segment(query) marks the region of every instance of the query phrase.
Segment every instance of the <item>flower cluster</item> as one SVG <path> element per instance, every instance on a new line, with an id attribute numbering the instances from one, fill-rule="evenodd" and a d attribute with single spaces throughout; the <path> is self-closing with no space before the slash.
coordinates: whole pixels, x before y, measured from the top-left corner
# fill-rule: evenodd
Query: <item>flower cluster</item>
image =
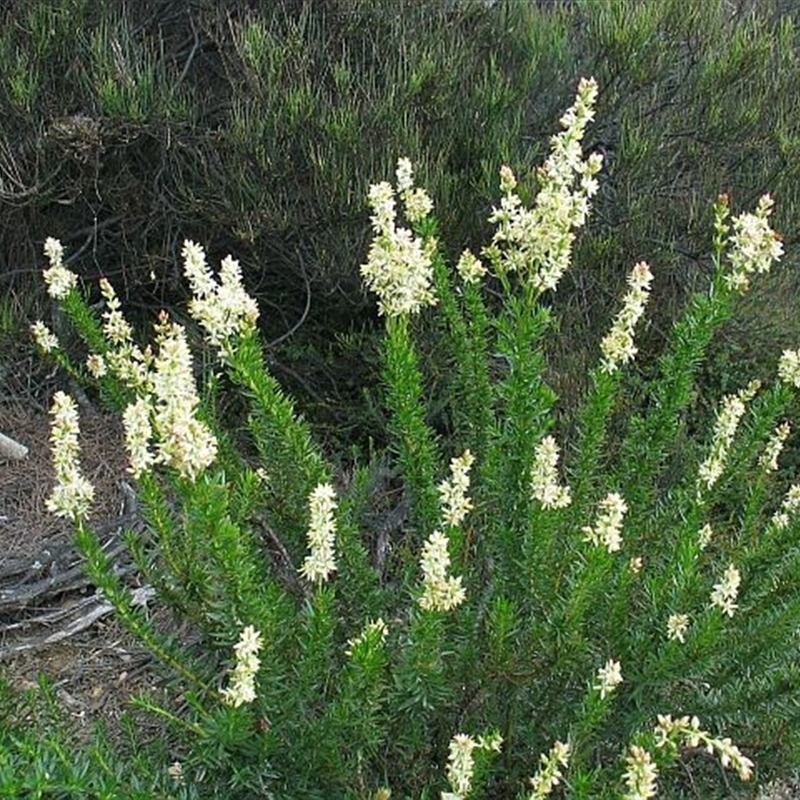
<path id="1" fill-rule="evenodd" d="M 791 519 L 800 509 L 800 484 L 794 484 L 788 490 L 782 502 L 780 509 L 772 516 L 772 524 L 779 530 L 785 529 L 789 524 Z"/>
<path id="2" fill-rule="evenodd" d="M 183 477 L 194 479 L 215 460 L 217 448 L 216 439 L 207 425 L 195 417 L 200 403 L 195 384 L 192 357 L 183 327 L 170 321 L 163 311 L 155 328 L 157 353 L 148 346 L 143 350 L 133 342 L 133 329 L 122 314 L 120 301 L 109 281 L 101 278 L 100 287 L 107 307 L 103 314 L 103 331 L 111 347 L 103 356 L 94 354 L 87 359 L 87 366 L 97 378 L 110 369 L 119 380 L 138 394 L 137 398 L 123 411 L 123 423 L 131 473 L 137 478 L 157 462 L 176 469 Z M 155 438 L 156 453 L 150 450 Z"/>
<path id="3" fill-rule="evenodd" d="M 39 320 L 34 323 L 30 326 L 31 333 L 37 346 L 45 353 L 50 353 L 54 350 L 59 348 L 59 342 L 56 336 L 43 321 Z"/>
<path id="4" fill-rule="evenodd" d="M 220 691 L 224 702 L 233 707 L 252 702 L 256 699 L 255 686 L 255 677 L 260 667 L 260 660 L 257 655 L 263 646 L 261 634 L 252 626 L 247 626 L 241 632 L 239 641 L 234 647 L 236 658 L 236 664 L 232 673 L 230 686 Z"/>
<path id="5" fill-rule="evenodd" d="M 370 246 L 367 262 L 359 269 L 368 289 L 378 294 L 379 313 L 391 317 L 419 312 L 422 307 L 437 303 L 432 287 L 433 269 L 431 260 L 435 242 L 422 240 L 406 228 L 398 227 L 396 223 L 395 192 L 389 183 L 383 182 L 370 187 L 369 202 L 373 212 L 371 219 L 375 236 Z M 410 162 L 401 158 L 398 164 L 398 190 L 405 203 L 406 216 L 412 222 L 421 220 L 430 210 L 430 202 L 423 191 L 413 189 Z"/>
<path id="6" fill-rule="evenodd" d="M 109 369 L 122 382 L 127 386 L 143 393 L 151 392 L 150 372 L 154 357 L 150 346 L 143 350 L 133 342 L 133 329 L 122 314 L 120 301 L 113 287 L 107 279 L 101 278 L 100 289 L 105 302 L 105 310 L 102 315 L 103 323 L 103 332 L 111 347 L 104 355 L 95 355 L 93 362 L 93 374 L 98 375 Z"/>
<path id="7" fill-rule="evenodd" d="M 765 273 L 769 271 L 773 262 L 778 261 L 783 253 L 783 246 L 779 236 L 769 225 L 769 218 L 775 202 L 767 193 L 759 200 L 755 213 L 744 213 L 732 220 L 733 232 L 728 241 L 730 248 L 728 256 L 731 270 L 725 277 L 726 283 L 731 289 L 741 292 L 746 291 L 749 286 L 749 275 L 756 273 Z"/>
<path id="8" fill-rule="evenodd" d="M 109 283 L 103 279 L 100 287 L 108 305 L 104 316 L 104 331 L 113 347 L 102 357 L 96 354 L 86 361 L 94 375 L 101 376 L 108 367 L 126 385 L 135 390 L 138 396 L 123 411 L 123 424 L 130 471 L 136 478 L 158 463 L 175 468 L 182 477 L 194 479 L 214 461 L 217 449 L 216 439 L 207 425 L 195 417 L 200 402 L 195 385 L 191 354 L 183 327 L 171 322 L 163 311 L 155 328 L 158 349 L 155 355 L 149 346 L 144 351 L 132 342 L 132 329 L 119 312 L 119 301 Z"/>
<path id="9" fill-rule="evenodd" d="M 731 564 L 724 572 L 722 580 L 718 583 L 714 585 L 710 600 L 712 606 L 716 606 L 724 613 L 731 617 L 733 616 L 735 611 L 738 607 L 735 601 L 737 597 L 741 579 L 740 573 L 735 566 Z"/>
<path id="10" fill-rule="evenodd" d="M 466 284 L 477 284 L 485 275 L 487 270 L 480 260 L 468 249 L 463 251 L 457 263 L 456 268 L 457 272 L 461 279 Z"/>
<path id="11" fill-rule="evenodd" d="M 471 790 L 474 771 L 474 759 L 473 750 L 482 750 L 499 752 L 502 744 L 502 738 L 497 734 L 479 737 L 477 741 L 465 734 L 456 734 L 452 739 L 449 746 L 448 764 L 446 770 L 447 778 L 453 790 L 452 792 L 442 792 L 440 800 L 464 800 Z"/>
<path id="12" fill-rule="evenodd" d="M 253 330 L 259 315 L 259 310 L 256 301 L 248 295 L 242 284 L 242 275 L 239 263 L 230 256 L 222 260 L 218 284 L 206 262 L 206 256 L 202 246 L 186 239 L 183 246 L 184 272 L 192 288 L 193 297 L 189 304 L 189 313 L 205 329 L 207 342 L 220 349 L 223 358 L 230 354 L 230 339 Z"/>
<path id="13" fill-rule="evenodd" d="M 583 540 L 597 546 L 605 546 L 609 553 L 618 551 L 621 547 L 622 540 L 621 531 L 624 515 L 627 511 L 627 505 L 621 495 L 617 493 L 611 493 L 599 503 L 599 513 L 594 526 L 585 526 L 581 529 L 585 535 Z"/>
<path id="14" fill-rule="evenodd" d="M 412 162 L 408 158 L 402 157 L 398 159 L 396 173 L 396 185 L 397 191 L 403 201 L 406 218 L 413 224 L 426 218 L 433 209 L 433 203 L 425 190 L 414 186 Z"/>
<path id="15" fill-rule="evenodd" d="M 646 261 L 635 265 L 628 278 L 629 291 L 624 298 L 623 307 L 616 317 L 609 333 L 605 336 L 600 345 L 603 356 L 601 368 L 606 372 L 615 372 L 621 364 L 628 364 L 638 352 L 634 343 L 633 332 L 636 324 L 643 314 L 650 294 L 650 287 L 653 276 Z"/>
<path id="16" fill-rule="evenodd" d="M 52 446 L 56 483 L 46 503 L 47 510 L 59 516 L 67 517 L 76 522 L 87 517 L 94 494 L 94 486 L 81 474 L 79 462 L 79 424 L 77 407 L 73 398 L 59 390 L 54 396 L 51 408 L 53 419 L 50 439 Z"/>
<path id="17" fill-rule="evenodd" d="M 623 682 L 620 662 L 609 659 L 604 666 L 599 669 L 597 674 L 596 681 L 592 688 L 600 693 L 601 700 L 611 693 Z"/>
<path id="18" fill-rule="evenodd" d="M 378 618 L 377 620 L 367 623 L 362 632 L 352 639 L 348 639 L 345 654 L 352 657 L 360 651 L 363 647 L 372 648 L 384 642 L 388 633 L 388 627 L 382 618 Z"/>
<path id="19" fill-rule="evenodd" d="M 336 570 L 335 547 L 336 521 L 334 515 L 337 506 L 335 490 L 332 485 L 325 483 L 315 487 L 309 497 L 309 508 L 310 522 L 307 534 L 310 552 L 307 556 L 300 571 L 305 578 L 312 582 L 327 580 L 329 574 Z"/>
<path id="20" fill-rule="evenodd" d="M 458 526 L 472 508 L 472 503 L 466 494 L 469 488 L 469 471 L 474 461 L 474 455 L 467 449 L 460 457 L 454 457 L 450 462 L 451 478 L 439 484 L 438 489 L 442 506 L 442 514 L 444 522 L 450 526 Z"/>
<path id="21" fill-rule="evenodd" d="M 192 366 L 192 358 L 183 327 L 168 320 L 163 311 L 159 323 L 156 327 L 156 340 L 158 351 L 154 361 L 152 406 L 158 438 L 157 449 L 157 461 L 174 468 L 183 476 L 194 479 L 215 460 L 217 448 L 216 439 L 207 424 L 196 418 L 195 412 L 200 403 L 196 390 Z"/>
<path id="22" fill-rule="evenodd" d="M 104 321 L 103 328 L 106 337 L 111 344 L 117 346 L 124 345 L 131 342 L 133 331 L 131 326 L 127 321 L 121 311 L 121 303 L 111 283 L 105 278 L 101 278 L 100 283 L 101 292 L 105 301 L 106 309 L 102 316 Z"/>
<path id="23" fill-rule="evenodd" d="M 540 767 L 536 775 L 531 778 L 531 784 L 534 790 L 527 800 L 539 800 L 551 794 L 553 790 L 563 778 L 562 768 L 568 768 L 571 748 L 569 744 L 556 741 L 548 753 L 540 755 Z"/>
<path id="24" fill-rule="evenodd" d="M 598 186 L 595 176 L 602 166 L 602 156 L 594 154 L 583 160 L 582 141 L 586 127 L 593 117 L 598 88 L 594 79 L 582 79 L 579 85 L 575 103 L 561 118 L 562 132 L 551 138 L 551 154 L 539 171 L 540 188 L 532 209 L 526 209 L 516 191 L 516 180 L 508 166 L 501 171 L 501 188 L 504 193 L 499 209 L 494 209 L 489 221 L 498 224 L 491 245 L 485 251 L 498 273 L 516 272 L 539 293 L 553 289 L 569 266 L 576 229 L 584 225 L 589 209 L 589 199 L 597 192 Z"/>
<path id="25" fill-rule="evenodd" d="M 48 236 L 44 244 L 44 251 L 50 264 L 49 268 L 42 273 L 47 286 L 48 294 L 54 299 L 62 301 L 77 284 L 77 275 L 69 270 L 63 263 L 63 257 L 64 251 L 61 242 L 57 239 Z"/>
<path id="26" fill-rule="evenodd" d="M 667 621 L 667 633 L 668 639 L 678 641 L 682 643 L 685 642 L 685 634 L 689 624 L 689 618 L 687 614 L 671 614 Z"/>
<path id="27" fill-rule="evenodd" d="M 778 468 L 777 460 L 791 431 L 791 425 L 787 422 L 783 422 L 776 427 L 771 436 L 759 460 L 759 464 L 769 472 L 775 472 Z"/>
<path id="28" fill-rule="evenodd" d="M 418 601 L 421 607 L 427 610 L 448 611 L 458 606 L 465 600 L 466 594 L 461 582 L 461 576 L 456 577 L 447 575 L 450 564 L 450 556 L 448 551 L 449 539 L 439 531 L 434 531 L 422 547 L 421 566 L 423 574 L 423 592 Z"/>
<path id="29" fill-rule="evenodd" d="M 151 409 L 150 402 L 145 398 L 138 398 L 124 409 L 122 418 L 129 463 L 129 470 L 133 476 L 137 478 L 152 467 L 156 461 L 156 457 L 150 447 L 153 431 L 150 419 L 151 415 Z"/>
<path id="30" fill-rule="evenodd" d="M 107 374 L 108 369 L 105 359 L 99 354 L 92 353 L 87 356 L 86 361 L 86 366 L 88 371 L 94 378 L 98 379 Z"/>
<path id="31" fill-rule="evenodd" d="M 87 368 L 97 379 L 110 371 L 127 387 L 135 391 L 138 398 L 124 410 L 123 421 L 131 472 L 136 478 L 156 463 L 164 464 L 177 470 L 181 476 L 193 479 L 215 459 L 217 447 L 216 439 L 207 425 L 196 418 L 195 413 L 200 403 L 195 386 L 191 355 L 183 327 L 169 322 L 163 311 L 155 328 L 158 352 L 154 353 L 149 346 L 143 350 L 133 342 L 133 329 L 122 313 L 120 300 L 109 281 L 101 278 L 100 289 L 105 302 L 102 327 L 109 348 L 102 354 L 94 353 L 87 358 Z M 76 277 L 62 267 L 63 248 L 58 240 L 48 239 L 44 247 L 52 266 L 45 274 L 51 296 L 62 300 L 76 283 Z M 33 335 L 52 348 L 53 341 L 43 325 L 36 325 Z M 155 438 L 156 453 L 151 449 Z"/>
<path id="32" fill-rule="evenodd" d="M 778 372 L 780 379 L 796 388 L 800 388 L 800 350 L 784 350 L 779 361 Z"/>
<path id="33" fill-rule="evenodd" d="M 650 753 L 640 746 L 631 745 L 626 761 L 627 770 L 623 775 L 626 785 L 627 791 L 622 800 L 646 800 L 657 795 L 656 781 L 658 776 L 658 771 Z"/>
<path id="34" fill-rule="evenodd" d="M 728 454 L 740 422 L 746 410 L 746 405 L 753 397 L 760 387 L 759 381 L 753 381 L 744 389 L 733 395 L 728 395 L 723 398 L 721 407 L 717 415 L 709 455 L 699 467 L 698 476 L 698 490 L 712 488 L 724 471 Z"/>
<path id="35" fill-rule="evenodd" d="M 535 452 L 534 464 L 531 470 L 531 488 L 533 496 L 546 509 L 565 508 L 572 502 L 570 487 L 559 485 L 557 468 L 559 456 L 559 449 L 554 438 L 550 436 L 545 436 L 536 447 Z"/>
<path id="36" fill-rule="evenodd" d="M 727 737 L 720 739 L 701 729 L 698 718 L 685 716 L 675 719 L 668 715 L 659 715 L 655 731 L 657 748 L 669 747 L 674 750 L 684 745 L 691 748 L 704 747 L 709 754 L 718 753 L 723 767 L 733 766 L 742 780 L 749 780 L 752 776 L 753 762 L 742 754 L 736 746 Z"/>

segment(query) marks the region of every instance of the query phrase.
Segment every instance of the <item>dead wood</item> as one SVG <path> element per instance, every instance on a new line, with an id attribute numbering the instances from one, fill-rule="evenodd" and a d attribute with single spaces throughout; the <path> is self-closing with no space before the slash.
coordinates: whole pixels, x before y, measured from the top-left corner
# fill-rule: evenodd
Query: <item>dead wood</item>
<path id="1" fill-rule="evenodd" d="M 37 649 L 63 640 L 86 629 L 113 610 L 111 604 L 93 585 L 83 570 L 84 558 L 73 544 L 66 543 L 46 548 L 38 557 L 7 560 L 0 569 L 0 661 L 26 650 Z M 123 531 L 137 529 L 142 532 L 144 527 L 140 518 L 132 513 L 105 525 L 96 527 L 95 532 L 116 574 L 128 577 L 135 575 L 136 571 L 123 537 Z M 144 604 L 155 595 L 150 586 L 140 586 L 132 590 L 134 604 Z"/>
<path id="2" fill-rule="evenodd" d="M 28 453 L 28 448 L 0 432 L 0 459 L 19 460 L 26 457 Z"/>

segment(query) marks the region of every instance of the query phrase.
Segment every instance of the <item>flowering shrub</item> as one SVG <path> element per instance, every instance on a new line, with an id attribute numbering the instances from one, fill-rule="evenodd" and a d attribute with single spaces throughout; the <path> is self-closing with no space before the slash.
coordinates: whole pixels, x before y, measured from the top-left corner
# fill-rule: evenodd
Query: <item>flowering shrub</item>
<path id="1" fill-rule="evenodd" d="M 770 749 L 776 723 L 791 731 L 798 680 L 792 638 L 800 620 L 797 484 L 782 495 L 777 469 L 798 381 L 798 353 L 783 353 L 775 380 L 749 383 L 725 400 L 708 435 L 686 425 L 695 375 L 714 331 L 755 274 L 766 272 L 783 250 L 769 223 L 772 200 L 763 197 L 754 213 L 731 218 L 726 197 L 716 203 L 712 286 L 694 297 L 675 329 L 642 406 L 622 408 L 620 388 L 636 361 L 635 329 L 650 297 L 654 276 L 646 263 L 635 264 L 574 422 L 558 419 L 556 397 L 546 381 L 544 342 L 553 320 L 542 295 L 557 289 L 597 188 L 602 157 L 583 154 L 582 136 L 591 119 L 598 86 L 585 79 L 537 178 L 533 204 L 527 208 L 511 168 L 501 169 L 501 205 L 490 215 L 497 232 L 479 255 L 465 251 L 452 271 L 441 257 L 430 197 L 414 184 L 411 163 L 399 160 L 395 186 L 379 182 L 369 193 L 374 239 L 361 272 L 386 322 L 382 376 L 396 468 L 404 488 L 390 527 L 372 526 L 371 465 L 360 467 L 346 480 L 333 469 L 289 399 L 266 369 L 256 330 L 258 307 L 244 290 L 236 261 L 226 257 L 217 282 L 199 244 L 184 244 L 185 273 L 195 295 L 189 307 L 225 374 L 249 401 L 248 448 L 239 448 L 216 412 L 217 379 L 210 374 L 199 391 L 185 330 L 162 315 L 156 326 L 154 347 L 137 345 L 109 284 L 102 285 L 106 311 L 95 320 L 66 268 L 60 244 L 48 239 L 46 279 L 92 350 L 85 369 L 73 365 L 41 323 L 33 329 L 38 342 L 78 375 L 89 375 L 123 414 L 130 465 L 151 530 L 147 540 L 130 539 L 132 554 L 163 600 L 196 626 L 206 647 L 186 648 L 157 632 L 137 610 L 83 520 L 92 494 L 78 470 L 74 408 L 63 395 L 55 400 L 54 440 L 59 482 L 51 504 L 76 522 L 89 573 L 126 622 L 179 677 L 189 705 L 184 715 L 159 709 L 180 734 L 182 780 L 208 795 L 230 797 L 544 797 L 549 795 L 651 797 L 671 776 L 670 765 L 699 748 L 748 780 L 755 765 L 727 736 L 742 735 L 753 757 Z M 430 319 L 452 367 L 447 431 L 435 432 L 416 338 Z M 397 224 L 398 200 L 408 227 Z M 783 735 L 786 753 L 797 739 Z M 486 302 L 489 287 L 501 302 Z"/>

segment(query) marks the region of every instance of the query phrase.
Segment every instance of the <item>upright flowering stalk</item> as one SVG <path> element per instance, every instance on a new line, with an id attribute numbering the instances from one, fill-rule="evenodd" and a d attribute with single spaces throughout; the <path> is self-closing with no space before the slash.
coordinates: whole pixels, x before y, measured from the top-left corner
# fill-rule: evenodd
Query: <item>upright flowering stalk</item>
<path id="1" fill-rule="evenodd" d="M 57 300 L 63 300 L 77 284 L 77 276 L 63 264 L 63 257 L 64 251 L 61 242 L 57 239 L 48 236 L 44 244 L 44 251 L 50 264 L 49 268 L 42 273 L 50 296 Z"/>
<path id="2" fill-rule="evenodd" d="M 413 224 L 426 218 L 432 210 L 433 203 L 425 190 L 414 186 L 412 162 L 408 158 L 402 157 L 398 159 L 396 173 L 396 185 L 397 191 L 403 202 L 406 218 Z"/>
<path id="3" fill-rule="evenodd" d="M 800 388 L 800 350 L 788 350 L 784 350 L 779 361 L 778 370 L 779 377 L 784 382 L 796 388 Z"/>
<path id="4" fill-rule="evenodd" d="M 149 346 L 143 350 L 133 343 L 131 328 L 119 310 L 119 301 L 109 281 L 101 280 L 101 291 L 106 300 L 103 329 L 111 347 L 102 357 L 95 354 L 91 367 L 94 374 L 101 375 L 108 368 L 127 386 L 136 392 L 137 398 L 127 405 L 122 416 L 130 472 L 137 478 L 155 464 L 164 464 L 177 470 L 181 476 L 193 480 L 215 460 L 217 449 L 216 439 L 209 427 L 195 416 L 200 403 L 195 384 L 192 357 L 183 327 L 170 321 L 163 311 L 156 326 L 156 354 Z"/>
<path id="5" fill-rule="evenodd" d="M 724 572 L 722 580 L 714 586 L 710 599 L 711 605 L 717 607 L 731 618 L 735 611 L 738 607 L 735 601 L 738 595 L 738 592 L 741 581 L 741 577 L 737 568 L 731 564 Z"/>
<path id="6" fill-rule="evenodd" d="M 184 271 L 192 289 L 193 297 L 189 304 L 189 313 L 205 328 L 207 341 L 213 346 L 220 349 L 221 358 L 228 358 L 231 354 L 231 340 L 238 335 L 254 330 L 259 314 L 257 302 L 249 296 L 243 286 L 240 263 L 229 256 L 222 260 L 218 283 L 207 264 L 205 252 L 201 246 L 187 239 L 183 245 Z"/>
<path id="7" fill-rule="evenodd" d="M 386 401 L 390 414 L 390 427 L 398 445 L 398 463 L 412 502 L 412 518 L 421 530 L 430 531 L 437 525 L 440 504 L 437 497 L 435 474 L 439 455 L 434 435 L 427 421 L 427 398 L 424 389 L 424 380 L 409 324 L 409 317 L 438 302 L 433 283 L 434 275 L 433 258 L 436 248 L 432 222 L 426 219 L 431 207 L 426 194 L 414 188 L 411 162 L 401 157 L 397 169 L 397 191 L 387 182 L 371 185 L 368 198 L 374 236 L 369 248 L 367 261 L 359 268 L 366 287 L 377 295 L 379 313 L 386 317 L 386 331 L 383 376 L 387 391 Z M 397 218 L 397 198 L 404 205 L 406 218 L 416 230 L 399 225 Z"/>
<path id="8" fill-rule="evenodd" d="M 156 329 L 158 348 L 152 377 L 153 397 L 153 410 L 158 438 L 157 446 L 159 462 L 177 469 L 182 476 L 194 479 L 215 460 L 217 448 L 216 439 L 209 427 L 194 415 L 200 403 L 196 390 L 192 367 L 192 358 L 182 326 L 169 321 L 163 313 Z"/>
<path id="9" fill-rule="evenodd" d="M 442 800 L 462 800 L 470 792 L 474 770 L 474 761 L 473 750 L 477 747 L 477 743 L 469 736 L 465 734 L 456 734 L 452 739 L 449 746 L 449 757 L 446 772 L 448 780 L 454 792 L 442 792 Z"/>
<path id="10" fill-rule="evenodd" d="M 536 447 L 534 464 L 531 470 L 531 488 L 533 497 L 540 502 L 543 508 L 547 509 L 566 508 L 572 501 L 570 487 L 559 485 L 557 468 L 559 456 L 559 449 L 554 438 L 550 436 L 545 436 Z"/>
<path id="11" fill-rule="evenodd" d="M 563 778 L 562 770 L 568 767 L 571 750 L 570 745 L 556 741 L 548 753 L 540 755 L 540 768 L 531 780 L 533 791 L 527 800 L 541 800 L 552 793 L 553 789 L 558 786 Z"/>
<path id="12" fill-rule="evenodd" d="M 627 505 L 619 493 L 611 493 L 599 502 L 599 512 L 594 526 L 584 526 L 582 530 L 585 535 L 583 540 L 597 546 L 605 546 L 609 553 L 619 551 L 622 541 L 621 532 L 624 515 L 627 511 Z"/>
<path id="13" fill-rule="evenodd" d="M 91 503 L 94 498 L 94 487 L 81 473 L 79 461 L 79 426 L 77 406 L 72 398 L 60 390 L 54 395 L 51 411 L 53 418 L 50 442 L 51 440 L 56 477 L 56 484 L 46 502 L 46 508 L 58 516 L 67 517 L 76 523 L 88 516 Z"/>
<path id="14" fill-rule="evenodd" d="M 598 186 L 595 176 L 602 166 L 602 155 L 592 154 L 584 161 L 582 153 L 582 141 L 586 127 L 593 117 L 598 88 L 595 79 L 582 79 L 579 84 L 575 103 L 562 117 L 560 122 L 564 130 L 551 138 L 551 154 L 539 170 L 540 188 L 533 207 L 527 210 L 515 190 L 516 180 L 510 168 L 504 166 L 501 172 L 501 188 L 504 194 L 499 208 L 493 211 L 489 221 L 498 224 L 491 246 L 485 250 L 498 274 L 518 272 L 522 281 L 532 286 L 536 293 L 554 289 L 570 263 L 575 230 L 584 224 L 588 214 L 590 198 L 597 192 Z"/>
<path id="15" fill-rule="evenodd" d="M 759 464 L 768 472 L 775 472 L 778 468 L 778 459 L 783 449 L 786 440 L 791 432 L 791 425 L 787 422 L 781 422 L 774 430 L 762 454 L 759 459 Z"/>
<path id="16" fill-rule="evenodd" d="M 228 705 L 238 707 L 244 704 L 253 702 L 256 698 L 255 685 L 255 677 L 260 667 L 260 661 L 258 654 L 263 645 L 261 634 L 252 626 L 247 626 L 241 632 L 239 641 L 234 647 L 236 662 L 231 678 L 230 686 L 221 691 L 223 702 Z"/>
<path id="17" fill-rule="evenodd" d="M 729 452 L 739 424 L 746 410 L 746 405 L 753 397 L 760 387 L 759 381 L 753 381 L 744 389 L 734 395 L 728 395 L 723 398 L 722 404 L 717 416 L 709 455 L 699 468 L 698 479 L 698 491 L 711 489 L 723 473 Z"/>
<path id="18" fill-rule="evenodd" d="M 448 551 L 449 539 L 439 531 L 434 531 L 422 547 L 421 567 L 423 574 L 423 592 L 418 602 L 422 608 L 428 610 L 449 611 L 462 603 L 467 595 L 461 584 L 461 576 L 456 577 L 447 575 L 450 564 L 450 556 Z"/>
<path id="19" fill-rule="evenodd" d="M 675 719 L 670 715 L 659 715 L 655 731 L 657 747 L 668 749 L 674 753 L 682 746 L 693 748 L 702 747 L 710 754 L 717 753 L 723 767 L 732 766 L 744 782 L 752 777 L 753 762 L 743 755 L 728 737 L 718 738 L 701 729 L 699 720 L 696 716 L 692 717 L 685 716 Z"/>
<path id="20" fill-rule="evenodd" d="M 31 333 L 37 346 L 41 349 L 43 353 L 47 354 L 59 348 L 59 342 L 56 336 L 43 321 L 39 320 L 30 326 Z"/>
<path id="21" fill-rule="evenodd" d="M 652 274 L 646 262 L 639 262 L 633 269 L 628 278 L 629 291 L 624 298 L 622 310 L 617 315 L 610 331 L 601 342 L 601 350 L 603 354 L 602 369 L 607 372 L 615 372 L 621 364 L 628 364 L 638 351 L 634 343 L 633 332 L 636 324 L 643 314 L 649 297 Z"/>
<path id="22" fill-rule="evenodd" d="M 367 262 L 359 268 L 367 288 L 377 294 L 379 313 L 388 317 L 418 313 L 423 307 L 437 303 L 432 286 L 433 270 L 431 257 L 435 243 L 416 236 L 409 229 L 398 226 L 396 220 L 395 191 L 389 183 L 383 182 L 369 187 L 369 203 L 373 212 L 371 219 L 375 236 L 370 246 Z M 410 161 L 401 158 L 398 164 L 398 191 L 405 204 L 406 216 L 412 223 L 420 221 L 430 212 L 431 204 L 423 190 L 413 188 Z"/>
<path id="23" fill-rule="evenodd" d="M 467 494 L 470 482 L 469 473 L 471 467 L 474 462 L 474 455 L 467 449 L 460 457 L 454 457 L 451 461 L 451 478 L 439 484 L 438 490 L 442 507 L 442 515 L 446 524 L 454 527 L 460 524 L 472 508 L 472 503 Z"/>
<path id="24" fill-rule="evenodd" d="M 788 527 L 792 519 L 800 509 L 800 484 L 794 484 L 788 490 L 783 500 L 780 508 L 773 516 L 771 522 L 778 530 L 782 530 Z"/>
<path id="25" fill-rule="evenodd" d="M 656 796 L 657 792 L 656 782 L 658 775 L 658 771 L 650 753 L 640 746 L 631 745 L 626 761 L 627 769 L 623 776 L 627 790 L 622 800 L 645 800 Z"/>
<path id="26" fill-rule="evenodd" d="M 111 283 L 103 277 L 100 281 L 100 288 L 106 307 L 102 315 L 103 323 L 103 332 L 110 347 L 103 356 L 96 356 L 94 372 L 99 373 L 109 369 L 125 385 L 141 393 L 148 393 L 152 390 L 151 379 L 151 372 L 154 356 L 149 346 L 143 350 L 133 341 L 133 329 L 122 313 L 120 301 Z"/>
<path id="27" fill-rule="evenodd" d="M 311 493 L 309 499 L 309 508 L 310 522 L 307 534 L 310 552 L 306 557 L 300 572 L 310 582 L 325 581 L 332 572 L 336 570 L 335 555 L 335 544 L 336 524 L 334 513 L 337 507 L 335 490 L 332 485 L 325 483 L 317 486 Z"/>
<path id="28" fill-rule="evenodd" d="M 496 734 L 488 737 L 481 736 L 477 741 L 465 734 L 456 734 L 452 739 L 449 746 L 449 754 L 446 774 L 453 791 L 441 793 L 441 800 L 464 800 L 471 790 L 474 771 L 474 757 L 473 753 L 476 749 L 499 752 L 502 744 L 502 737 Z"/>
<path id="29" fill-rule="evenodd" d="M 769 225 L 769 219 L 775 202 L 768 193 L 760 198 L 755 213 L 744 213 L 732 220 L 732 233 L 728 240 L 729 247 L 728 258 L 731 270 L 725 277 L 726 284 L 735 291 L 744 292 L 749 288 L 749 276 L 755 273 L 764 273 L 769 271 L 773 262 L 778 261 L 783 253 L 783 246 L 779 236 Z"/>
<path id="30" fill-rule="evenodd" d="M 101 278 L 100 283 L 101 292 L 105 302 L 106 310 L 102 313 L 103 323 L 103 331 L 110 344 L 117 346 L 124 345 L 131 343 L 133 334 L 133 329 L 127 321 L 121 311 L 121 303 L 111 283 L 105 278 Z"/>
<path id="31" fill-rule="evenodd" d="M 596 682 L 592 685 L 594 690 L 599 692 L 601 699 L 612 693 L 623 681 L 620 662 L 609 659 L 603 667 L 599 669 L 596 678 Z"/>
<path id="32" fill-rule="evenodd" d="M 685 634 L 688 628 L 690 620 L 687 614 L 673 614 L 669 616 L 667 623 L 667 633 L 668 639 L 677 641 L 681 643 L 685 643 Z"/>

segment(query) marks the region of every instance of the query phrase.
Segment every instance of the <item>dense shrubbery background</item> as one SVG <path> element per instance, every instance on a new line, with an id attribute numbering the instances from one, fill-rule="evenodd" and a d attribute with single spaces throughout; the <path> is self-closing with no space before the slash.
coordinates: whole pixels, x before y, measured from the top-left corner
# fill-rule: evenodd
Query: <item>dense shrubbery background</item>
<path id="1" fill-rule="evenodd" d="M 744 321 L 729 331 L 738 356 L 759 359 L 766 342 L 790 342 L 794 336 L 792 248 L 800 182 L 796 38 L 789 3 L 593 0 L 585 2 L 400 2 L 396 0 L 282 0 L 263 7 L 240 2 L 146 0 L 136 3 L 18 0 L 4 5 L 0 39 L 0 118 L 0 293 L 12 307 L 27 305 L 43 238 L 60 230 L 73 267 L 84 277 L 108 276 L 120 286 L 127 304 L 147 313 L 185 298 L 176 267 L 182 237 L 202 238 L 213 255 L 236 252 L 265 311 L 263 323 L 282 380 L 327 423 L 342 424 L 341 407 L 360 403 L 358 381 L 372 314 L 355 275 L 368 239 L 364 201 L 368 181 L 388 176 L 397 153 L 407 154 L 418 166 L 419 180 L 430 188 L 446 238 L 454 247 L 476 245 L 487 231 L 474 223 L 488 215 L 500 163 L 507 163 L 523 177 L 541 157 L 560 108 L 579 74 L 594 74 L 603 88 L 590 147 L 605 153 L 607 175 L 590 228 L 556 303 L 570 310 L 561 341 L 560 373 L 585 373 L 584 342 L 598 338 L 589 321 L 619 293 L 627 263 L 646 255 L 654 263 L 660 301 L 649 337 L 656 344 L 696 279 L 708 275 L 708 210 L 721 190 L 745 208 L 768 188 L 779 200 L 776 227 L 786 235 L 790 260 L 768 295 L 751 301 Z"/>

